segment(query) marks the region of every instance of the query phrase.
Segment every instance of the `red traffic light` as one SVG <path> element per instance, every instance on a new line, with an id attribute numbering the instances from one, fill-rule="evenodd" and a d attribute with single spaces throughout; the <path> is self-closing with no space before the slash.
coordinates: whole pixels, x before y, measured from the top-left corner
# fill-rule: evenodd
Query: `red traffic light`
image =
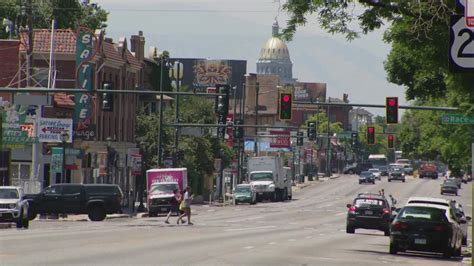
<path id="1" fill-rule="evenodd" d="M 291 99 L 290 95 L 283 95 L 282 97 L 282 101 L 285 102 L 289 102 Z"/>
<path id="2" fill-rule="evenodd" d="M 392 107 L 396 106 L 396 100 L 392 99 L 389 99 L 388 103 L 390 107 L 391 106 Z"/>
<path id="3" fill-rule="evenodd" d="M 368 127 L 367 129 L 369 133 L 373 133 L 374 132 L 374 128 L 372 127 Z"/>
<path id="4" fill-rule="evenodd" d="M 389 141 L 393 141 L 394 140 L 394 136 L 392 135 L 388 135 L 388 139 Z"/>

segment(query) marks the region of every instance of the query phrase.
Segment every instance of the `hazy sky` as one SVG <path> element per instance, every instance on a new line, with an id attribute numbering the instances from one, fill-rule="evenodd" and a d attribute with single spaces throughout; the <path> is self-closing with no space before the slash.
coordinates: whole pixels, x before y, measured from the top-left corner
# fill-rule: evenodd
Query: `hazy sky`
<path id="1" fill-rule="evenodd" d="M 129 40 L 130 36 L 142 30 L 146 39 L 146 47 L 155 46 L 160 50 L 168 50 L 172 57 L 195 57 L 217 59 L 234 59 L 247 60 L 247 69 L 249 73 L 255 73 L 261 47 L 271 35 L 271 26 L 277 14 L 280 26 L 285 26 L 288 15 L 282 12 L 278 14 L 279 4 L 272 0 L 137 0 L 130 1 L 119 0 L 98 0 L 97 3 L 110 12 L 108 21 L 107 34 L 116 41 L 123 36 Z M 387 82 L 383 64 L 391 47 L 382 41 L 382 30 L 367 35 L 348 43 L 342 35 L 330 35 L 322 30 L 314 17 L 306 26 L 299 28 L 293 40 L 288 45 L 293 66 L 293 76 L 302 82 L 327 82 L 328 96 L 342 98 L 342 93 L 349 93 L 349 100 L 354 103 L 384 104 L 385 96 L 398 96 L 401 104 L 406 104 L 404 97 L 404 88 Z M 369 109 L 372 113 L 383 114 L 384 109 Z"/>

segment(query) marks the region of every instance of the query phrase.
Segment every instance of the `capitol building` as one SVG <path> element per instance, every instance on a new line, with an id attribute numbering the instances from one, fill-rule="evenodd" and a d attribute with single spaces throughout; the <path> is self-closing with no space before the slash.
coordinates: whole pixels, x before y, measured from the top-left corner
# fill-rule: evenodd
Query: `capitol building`
<path id="1" fill-rule="evenodd" d="M 272 37 L 267 40 L 261 49 L 260 53 L 260 57 L 257 63 L 257 74 L 271 74 L 279 76 L 280 80 L 282 84 L 293 84 L 297 81 L 294 78 L 293 80 L 292 65 L 288 48 L 284 41 L 278 37 L 279 33 L 279 26 L 276 20 L 272 26 Z"/>

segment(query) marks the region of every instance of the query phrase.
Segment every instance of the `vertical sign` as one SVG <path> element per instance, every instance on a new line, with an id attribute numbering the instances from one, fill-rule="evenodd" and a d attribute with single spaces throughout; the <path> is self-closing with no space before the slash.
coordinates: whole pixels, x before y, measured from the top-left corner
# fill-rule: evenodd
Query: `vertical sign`
<path id="1" fill-rule="evenodd" d="M 56 176 L 57 173 L 62 173 L 63 157 L 63 148 L 61 147 L 52 147 L 51 165 L 50 170 L 51 168 L 51 174 L 53 177 Z"/>
<path id="2" fill-rule="evenodd" d="M 97 152 L 97 158 L 99 170 L 99 176 L 106 176 L 107 174 L 107 152 Z"/>
<path id="3" fill-rule="evenodd" d="M 90 29 L 79 27 L 76 36 L 76 77 L 77 87 L 83 89 L 90 91 L 93 90 L 93 72 L 92 65 L 90 62 L 95 56 L 97 52 L 97 39 L 93 32 Z M 92 117 L 93 113 L 92 104 L 93 99 L 91 94 L 83 93 L 75 93 L 75 108 L 74 119 L 75 129 L 74 134 L 75 138 L 84 139 L 90 139 L 94 137 L 95 125 L 92 125 Z"/>

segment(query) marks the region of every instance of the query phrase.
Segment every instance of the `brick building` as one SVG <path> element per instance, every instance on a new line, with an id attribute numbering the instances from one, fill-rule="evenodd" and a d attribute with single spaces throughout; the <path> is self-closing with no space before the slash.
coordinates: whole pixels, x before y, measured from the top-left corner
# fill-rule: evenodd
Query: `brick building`
<path id="1" fill-rule="evenodd" d="M 137 94 L 115 94 L 113 98 L 113 111 L 109 112 L 103 111 L 100 107 L 101 99 L 100 95 L 93 97 L 93 108 L 92 123 L 95 127 L 91 134 L 81 136 L 74 134 L 74 140 L 66 149 L 66 155 L 67 181 L 75 183 L 102 182 L 113 182 L 121 185 L 125 193 L 131 187 L 130 170 L 126 164 L 127 152 L 136 147 L 134 130 L 139 103 Z M 143 84 L 144 50 L 145 39 L 142 32 L 131 37 L 129 50 L 127 39 L 122 38 L 115 44 L 112 39 L 104 37 L 104 32 L 96 32 L 98 52 L 91 62 L 93 70 L 93 89 L 100 89 L 103 82 L 111 82 L 115 90 L 134 90 Z M 57 29 L 54 33 L 53 60 L 54 88 L 76 88 L 75 72 L 76 68 L 76 34 L 71 30 Z M 0 85 L 12 87 L 26 87 L 26 48 L 29 42 L 27 33 L 21 33 L 20 40 L 6 41 L 0 41 L 0 58 L 10 58 L 10 60 L 0 62 Z M 51 29 L 36 29 L 34 33 L 33 50 L 32 57 L 31 86 L 38 87 L 48 87 L 51 46 Z M 55 144 L 43 143 L 41 151 L 38 155 L 38 165 L 33 166 L 31 156 L 15 156 L 16 147 L 12 149 L 12 163 L 24 164 L 32 174 L 34 168 L 39 168 L 38 179 L 42 187 L 58 181 L 49 173 L 51 160 L 50 147 Z M 72 118 L 75 106 L 74 94 L 55 93 L 51 106 L 42 106 L 42 117 L 59 118 Z M 90 158 L 97 158 L 98 152 L 106 152 L 110 163 L 107 176 L 101 177 L 94 177 L 92 168 L 98 167 L 94 160 L 86 160 Z M 3 101 L 12 103 L 11 95 L 1 94 Z M 18 177 L 18 182 L 22 184 L 21 176 L 26 176 L 22 173 L 13 176 Z"/>

